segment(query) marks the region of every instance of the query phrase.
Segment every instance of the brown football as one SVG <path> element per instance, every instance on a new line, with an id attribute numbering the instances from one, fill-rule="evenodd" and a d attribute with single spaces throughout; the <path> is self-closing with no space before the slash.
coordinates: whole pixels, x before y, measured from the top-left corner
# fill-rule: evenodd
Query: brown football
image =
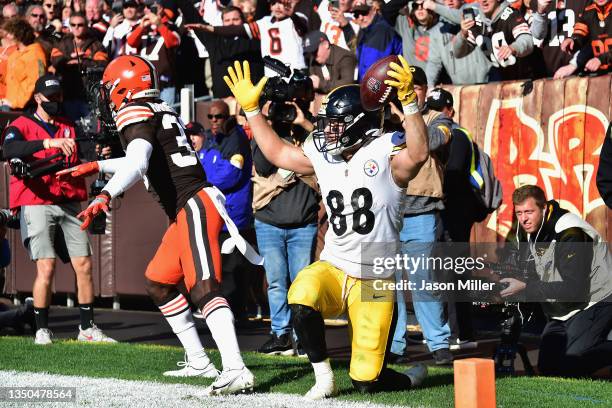
<path id="1" fill-rule="evenodd" d="M 401 64 L 397 55 L 391 55 L 379 60 L 375 63 L 367 70 L 360 83 L 360 97 L 363 108 L 368 111 L 376 111 L 383 107 L 391 100 L 396 97 L 397 89 L 383 83 L 387 79 L 392 79 L 387 76 L 387 71 L 390 70 L 389 65 L 392 61 Z"/>

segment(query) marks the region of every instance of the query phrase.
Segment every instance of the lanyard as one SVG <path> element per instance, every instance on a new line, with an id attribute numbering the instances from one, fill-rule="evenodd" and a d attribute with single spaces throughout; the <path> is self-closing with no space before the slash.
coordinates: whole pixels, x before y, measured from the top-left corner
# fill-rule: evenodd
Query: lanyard
<path id="1" fill-rule="evenodd" d="M 34 115 L 41 123 L 42 125 L 50 136 L 53 138 L 55 137 L 55 133 L 51 131 L 51 130 L 46 122 L 35 112 Z"/>

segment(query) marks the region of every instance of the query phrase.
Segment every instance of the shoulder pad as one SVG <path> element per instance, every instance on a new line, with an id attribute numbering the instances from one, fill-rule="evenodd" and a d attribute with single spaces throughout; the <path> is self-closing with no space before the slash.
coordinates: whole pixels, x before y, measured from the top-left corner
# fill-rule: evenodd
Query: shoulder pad
<path id="1" fill-rule="evenodd" d="M 120 131 L 127 126 L 133 124 L 146 121 L 153 117 L 154 113 L 150 106 L 145 103 L 133 103 L 126 106 L 119 110 L 115 119 L 118 131 Z"/>

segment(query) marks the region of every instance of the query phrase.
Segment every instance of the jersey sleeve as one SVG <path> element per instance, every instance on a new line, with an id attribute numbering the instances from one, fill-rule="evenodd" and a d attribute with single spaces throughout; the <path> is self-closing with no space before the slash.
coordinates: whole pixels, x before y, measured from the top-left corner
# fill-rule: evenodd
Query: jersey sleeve
<path id="1" fill-rule="evenodd" d="M 115 119 L 118 131 L 121 132 L 126 128 L 131 125 L 148 121 L 154 117 L 154 113 L 149 105 L 143 104 L 130 104 L 119 110 Z"/>
<path id="2" fill-rule="evenodd" d="M 512 38 L 517 39 L 520 35 L 525 34 L 532 35 L 528 24 L 523 17 L 517 10 L 513 10 L 511 15 L 508 19 L 505 25 L 510 32 L 511 32 Z"/>
<path id="3" fill-rule="evenodd" d="M 133 140 L 138 139 L 142 139 L 148 142 L 153 146 L 156 136 L 156 131 L 155 126 L 153 122 L 148 120 L 137 122 L 124 126 L 121 133 L 125 140 L 126 147 Z"/>
<path id="4" fill-rule="evenodd" d="M 402 150 L 406 147 L 406 142 L 405 133 L 401 132 L 393 132 L 395 133 L 385 135 L 382 137 L 389 137 L 389 142 L 385 145 L 387 145 L 386 150 L 388 151 L 385 153 L 392 157 L 398 154 Z"/>
<path id="5" fill-rule="evenodd" d="M 302 149 L 304 153 L 305 156 L 314 164 L 322 153 L 320 153 L 316 148 L 312 134 L 310 134 L 305 140 L 303 144 L 302 145 Z"/>

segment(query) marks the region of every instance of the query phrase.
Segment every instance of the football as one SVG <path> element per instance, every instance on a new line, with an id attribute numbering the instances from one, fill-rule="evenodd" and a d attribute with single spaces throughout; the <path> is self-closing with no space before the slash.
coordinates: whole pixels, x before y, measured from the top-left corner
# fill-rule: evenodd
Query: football
<path id="1" fill-rule="evenodd" d="M 397 55 L 391 55 L 379 60 L 368 69 L 362 79 L 360 86 L 360 97 L 363 108 L 368 111 L 375 111 L 380 109 L 396 96 L 397 89 L 384 83 L 385 79 L 392 79 L 387 76 L 387 71 L 390 70 L 389 65 L 392 61 L 401 64 Z"/>

